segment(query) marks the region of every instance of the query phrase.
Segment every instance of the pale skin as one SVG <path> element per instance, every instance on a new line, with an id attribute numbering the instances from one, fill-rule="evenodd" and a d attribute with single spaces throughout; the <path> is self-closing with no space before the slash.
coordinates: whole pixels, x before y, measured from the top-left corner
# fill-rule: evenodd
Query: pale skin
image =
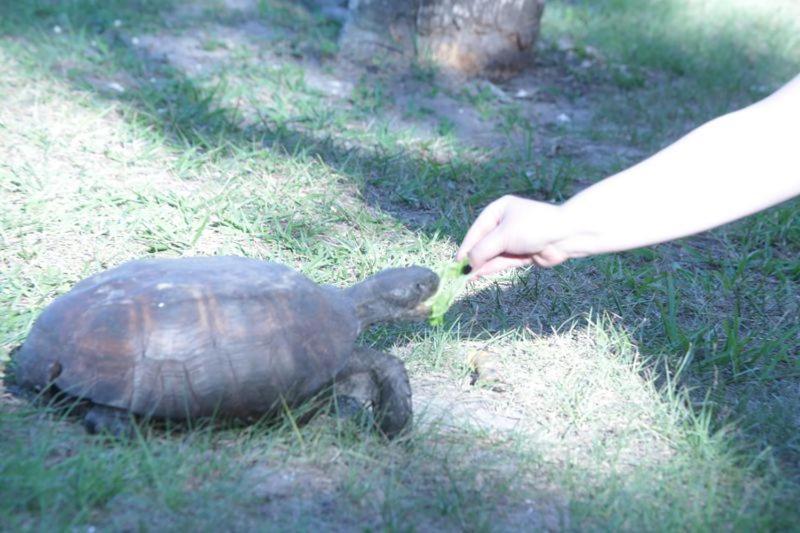
<path id="1" fill-rule="evenodd" d="M 510 268 L 532 264 L 550 268 L 569 259 L 638 248 L 695 234 L 752 214 L 800 194 L 800 75 L 770 96 L 745 108 L 719 117 L 697 128 L 676 142 L 640 163 L 591 186 L 559 205 L 506 195 L 488 205 L 471 226 L 457 253 L 458 260 L 468 256 L 475 278 Z"/>

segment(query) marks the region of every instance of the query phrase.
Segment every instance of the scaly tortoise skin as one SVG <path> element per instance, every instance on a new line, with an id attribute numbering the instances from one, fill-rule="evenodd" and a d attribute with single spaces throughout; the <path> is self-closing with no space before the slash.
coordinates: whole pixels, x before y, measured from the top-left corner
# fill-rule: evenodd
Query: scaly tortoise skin
<path id="1" fill-rule="evenodd" d="M 131 434 L 130 413 L 147 417 L 181 420 L 217 416 L 251 419 L 298 406 L 335 384 L 357 374 L 368 374 L 377 389 L 375 412 L 381 430 L 391 438 L 409 425 L 412 418 L 410 385 L 403 363 L 391 355 L 355 345 L 356 337 L 373 322 L 425 319 L 430 310 L 422 303 L 435 292 L 439 281 L 436 273 L 421 267 L 387 269 L 347 289 L 322 286 L 283 265 L 240 257 L 198 257 L 133 261 L 85 279 L 50 304 L 36 320 L 27 339 L 14 355 L 16 379 L 21 386 L 38 390 L 53 388 L 68 396 L 90 401 L 93 406 L 84 419 L 89 432 L 105 431 L 118 435 Z"/>

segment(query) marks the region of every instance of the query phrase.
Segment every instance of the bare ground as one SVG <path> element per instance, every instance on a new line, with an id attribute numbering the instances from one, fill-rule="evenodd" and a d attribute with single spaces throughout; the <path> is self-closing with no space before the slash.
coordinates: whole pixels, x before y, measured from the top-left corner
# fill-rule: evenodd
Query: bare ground
<path id="1" fill-rule="evenodd" d="M 521 434 L 542 451 L 542 464 L 597 469 L 598 458 L 613 448 L 618 456 L 599 459 L 601 467 L 623 473 L 629 467 L 669 462 L 675 453 L 668 436 L 653 433 L 657 417 L 674 417 L 639 365 L 637 350 L 631 346 L 627 362 L 609 359 L 609 347 L 600 345 L 598 331 L 572 329 L 556 334 L 543 326 L 554 322 L 545 309 L 528 310 L 528 316 L 515 316 L 529 328 L 524 336 L 494 339 L 491 347 L 477 341 L 461 341 L 445 367 L 433 372 L 410 361 L 417 425 L 422 432 L 475 431 L 485 436 L 482 447 L 469 460 L 493 460 L 491 440 Z M 18 232 L 2 236 L 5 252 L 0 252 L 3 268 L 30 271 L 29 283 L 37 284 L 50 267 L 68 273 L 72 282 L 92 271 L 148 252 L 132 232 L 115 222 L 115 205 L 96 205 L 90 227 L 76 228 L 70 213 L 87 188 L 100 188 L 123 202 L 136 202 L 134 191 L 169 192 L 177 198 L 214 198 L 219 182 L 186 182 L 164 168 L 177 154 L 157 153 L 131 136 L 112 99 L 103 113 L 76 98 L 73 88 L 56 81 L 15 82 L 13 75 L 2 81 L 15 100 L 0 108 L 0 124 L 24 113 L 33 118 L 24 129 L 0 130 L 0 173 L 28 167 L 31 175 L 54 176 L 52 183 L 42 183 L 36 197 L 22 198 L 15 190 L 4 191 L 0 207 L 24 219 L 23 209 L 52 211 L 53 225 L 34 234 L 21 225 Z M 392 128 L 414 131 L 413 144 L 433 143 L 434 156 L 446 161 L 454 151 L 475 149 L 475 159 L 494 153 L 532 149 L 543 156 L 568 155 L 590 168 L 609 170 L 647 155 L 624 143 L 589 141 L 581 133 L 595 126 L 594 104 L 571 72 L 543 62 L 538 69 L 506 83 L 440 80 L 441 90 L 430 92 L 431 82 L 404 74 L 376 74 L 372 80 L 390 88 L 381 112 Z M 202 3 L 185 3 L 170 17 L 181 25 L 173 31 L 124 37 L 154 61 L 164 61 L 189 78 L 209 81 L 235 61 L 301 69 L 306 85 L 323 94 L 332 106 L 351 107 L 359 80 L 354 66 L 325 63 L 314 57 L 288 58 L 270 51 L 275 42 L 285 38 L 286 30 L 242 17 L 224 22 L 186 24 L 189 19 L 205 20 Z M 339 467 L 335 455 L 307 465 L 300 458 L 276 465 L 272 458 L 254 458 L 245 463 L 239 482 L 256 502 L 250 519 L 282 521 L 345 530 L 388 523 L 381 488 L 355 498 L 347 489 L 348 470 Z M 503 511 L 505 527 L 556 530 L 570 527 L 567 497 L 544 481 L 534 481 L 537 471 L 519 481 L 542 498 L 510 502 Z M 190 248 L 195 253 L 210 254 L 240 250 L 266 255 L 263 242 L 233 242 L 224 227 L 211 224 Z M 115 527 L 125 529 L 148 523 L 148 499 L 137 502 L 127 497 L 108 503 Z M 532 136 L 504 127 L 498 115 L 480 110 L 480 98 L 503 104 L 538 127 Z M 187 224 L 174 209 L 164 206 L 142 216 L 140 231 L 158 231 L 153 221 L 170 225 Z M 240 100 L 244 126 L 258 120 L 257 106 L 270 104 L 273 93 L 260 95 L 256 88 L 250 98 Z M 142 80 L 94 79 L 86 81 L 112 95 Z M 443 481 L 439 472 L 412 472 L 421 490 L 430 490 Z M 565 280 L 559 274 L 543 273 L 541 290 L 556 297 Z M 255 2 L 228 0 L 222 5 L 237 17 L 255 9 Z M 486 284 L 473 288 L 474 299 L 462 307 L 469 312 L 491 297 Z M 566 270 L 574 294 L 598 290 L 598 280 L 578 281 Z M 348 519 L 336 510 L 346 496 L 360 512 Z M 450 145 L 438 144 L 438 133 L 444 123 L 456 141 Z M 541 87 L 572 86 L 570 95 L 541 91 Z M 394 349 L 402 357 L 415 349 L 413 345 Z M 40 307 L 43 301 L 19 301 L 19 306 Z M 590 309 L 597 299 L 589 296 L 582 307 Z M 476 353 L 485 353 L 480 365 L 473 364 Z M 19 256 L 26 249 L 42 250 L 30 256 Z M 507 295 L 512 305 L 520 287 Z M 60 139 L 45 146 L 36 139 Z M 65 286 L 53 286 L 48 295 L 62 291 Z M 237 526 L 245 529 L 255 523 L 245 520 Z M 417 524 L 422 530 L 443 524 Z M 566 322 L 570 318 L 557 311 L 554 315 Z M 407 219 L 424 215 L 406 211 Z M 2 58 L 13 69 L 12 58 Z M 582 62 L 576 68 L 592 68 Z"/>

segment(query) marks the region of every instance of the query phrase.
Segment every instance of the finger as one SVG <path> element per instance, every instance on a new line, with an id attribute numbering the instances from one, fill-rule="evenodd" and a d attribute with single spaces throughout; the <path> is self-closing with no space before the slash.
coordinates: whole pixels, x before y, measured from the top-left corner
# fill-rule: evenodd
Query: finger
<path id="1" fill-rule="evenodd" d="M 528 257 L 520 256 L 507 256 L 503 255 L 494 258 L 483 265 L 474 272 L 472 279 L 496 273 L 513 268 L 525 266 L 532 264 L 533 258 L 529 256 Z"/>
<path id="2" fill-rule="evenodd" d="M 508 232 L 506 227 L 501 223 L 484 236 L 480 241 L 476 243 L 468 253 L 469 261 L 470 265 L 476 270 L 486 263 L 498 256 L 507 255 L 507 238 Z"/>
<path id="3" fill-rule="evenodd" d="M 507 201 L 504 197 L 494 201 L 484 208 L 478 217 L 471 226 L 463 240 L 456 255 L 457 260 L 462 260 L 479 241 L 490 232 L 497 227 L 501 220 Z"/>

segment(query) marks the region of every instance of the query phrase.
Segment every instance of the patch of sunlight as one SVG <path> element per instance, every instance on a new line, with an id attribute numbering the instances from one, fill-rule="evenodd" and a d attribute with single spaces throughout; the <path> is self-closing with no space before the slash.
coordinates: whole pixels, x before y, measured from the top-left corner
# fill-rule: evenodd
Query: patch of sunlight
<path id="1" fill-rule="evenodd" d="M 628 0 L 591 2 L 580 0 L 573 2 L 554 0 L 546 8 L 542 34 L 545 39 L 574 39 L 578 45 L 595 47 L 612 59 L 634 66 L 659 69 L 681 75 L 688 74 L 703 86 L 737 89 L 744 79 L 752 83 L 772 85 L 783 82 L 800 68 L 800 4 L 791 0 L 764 2 L 756 0 L 702 0 L 634 1 Z"/>
<path id="2" fill-rule="evenodd" d="M 762 16 L 781 20 L 787 24 L 800 24 L 800 3 L 794 0 L 679 0 L 677 3 L 685 4 L 689 8 L 687 12 L 689 17 L 695 18 L 725 11 L 732 12 L 739 16 Z"/>
<path id="3" fill-rule="evenodd" d="M 606 473 L 634 470 L 672 461 L 677 448 L 672 444 L 683 439 L 684 424 L 691 422 L 692 417 L 679 392 L 673 389 L 667 397 L 656 385 L 637 349 L 624 329 L 607 318 L 587 321 L 584 326 L 545 335 L 536 335 L 524 330 L 497 337 L 490 342 L 453 339 L 462 358 L 472 358 L 476 352 L 482 352 L 484 368 L 477 368 L 477 382 L 445 385 L 438 381 L 428 382 L 422 375 L 415 380 L 415 404 L 421 419 L 447 425 L 472 427 L 494 433 L 517 433 L 536 445 L 540 453 L 555 464 L 569 464 L 597 472 L 600 477 Z M 414 350 L 434 351 L 424 343 Z M 484 381 L 481 373 L 491 373 L 490 381 Z"/>
<path id="4" fill-rule="evenodd" d="M 137 131 L 120 116 L 125 111 L 121 104 L 98 101 L 90 94 L 76 91 L 49 77 L 34 77 L 0 48 L 0 60 L 5 66 L 0 85 L 0 96 L 4 103 L 0 110 L 0 162 L 0 205 L 4 213 L 2 222 L 6 246 L 0 251 L 0 262 L 10 269 L 17 269 L 34 278 L 53 271 L 59 279 L 75 281 L 102 265 L 109 265 L 147 253 L 147 245 L 142 243 L 141 233 L 150 234 L 161 225 L 172 233 L 186 224 L 189 235 L 200 220 L 184 220 L 168 201 L 151 200 L 152 196 L 168 194 L 189 197 L 197 186 L 178 177 L 171 171 L 176 155 L 145 132 Z"/>

